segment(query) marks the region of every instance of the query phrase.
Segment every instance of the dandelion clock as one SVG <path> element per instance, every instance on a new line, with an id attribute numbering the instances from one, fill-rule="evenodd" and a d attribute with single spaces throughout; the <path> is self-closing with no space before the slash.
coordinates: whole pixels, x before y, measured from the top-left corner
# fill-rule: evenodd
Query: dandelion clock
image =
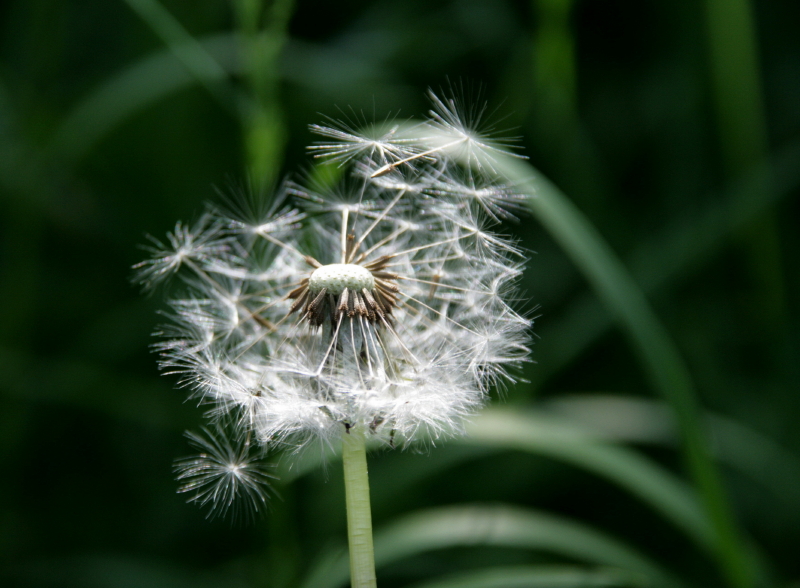
<path id="1" fill-rule="evenodd" d="M 258 217 L 212 206 L 193 225 L 178 224 L 164 242 L 152 240 L 150 258 L 136 266 L 138 279 L 147 289 L 176 276 L 182 283 L 181 295 L 170 301 L 170 321 L 157 345 L 164 371 L 178 374 L 181 383 L 208 410 L 209 428 L 189 439 L 202 453 L 177 463 L 178 477 L 192 498 L 219 513 L 242 501 L 251 512 L 263 509 L 270 475 L 257 457 L 272 449 L 320 444 L 343 450 L 353 586 L 375 586 L 365 445 L 372 442 L 392 447 L 459 434 L 465 419 L 481 407 L 491 388 L 510 379 L 516 366 L 528 356 L 529 321 L 511 306 L 525 257 L 514 241 L 492 230 L 518 210 L 523 196 L 497 180 L 492 161 L 506 146 L 479 133 L 480 111 L 466 111 L 456 99 L 431 95 L 433 109 L 427 122 L 376 126 L 365 132 L 346 125 L 311 126 L 324 139 L 310 148 L 313 155 L 345 168 L 343 185 L 331 188 L 287 183 L 274 198 L 270 210 Z"/>

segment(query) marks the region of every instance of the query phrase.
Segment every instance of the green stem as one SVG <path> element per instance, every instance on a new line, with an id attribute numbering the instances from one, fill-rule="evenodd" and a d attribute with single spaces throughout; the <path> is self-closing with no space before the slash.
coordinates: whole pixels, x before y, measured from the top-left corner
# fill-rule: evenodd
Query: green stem
<path id="1" fill-rule="evenodd" d="M 196 79 L 229 111 L 236 112 L 238 99 L 233 88 L 228 81 L 228 74 L 225 69 L 183 26 L 158 0 L 124 0 L 164 43 L 189 72 Z"/>
<path id="2" fill-rule="evenodd" d="M 342 455 L 344 470 L 351 576 L 351 588 L 376 588 L 376 582 L 369 489 L 365 442 L 363 435 L 358 432 L 348 430 L 342 441 Z"/>
<path id="3" fill-rule="evenodd" d="M 254 99 L 250 109 L 243 117 L 245 147 L 249 174 L 256 192 L 269 187 L 278 177 L 283 157 L 283 150 L 286 140 L 286 133 L 280 97 L 280 73 L 278 69 L 278 59 L 288 37 L 287 28 L 294 9 L 294 0 L 239 0 L 235 4 L 241 37 L 242 59 L 245 68 L 246 78 Z"/>
<path id="4" fill-rule="evenodd" d="M 706 10 L 711 71 L 722 159 L 726 172 L 731 179 L 738 179 L 743 171 L 768 162 L 767 157 L 769 152 L 766 117 L 762 94 L 758 52 L 757 28 L 751 0 L 706 0 Z M 787 312 L 785 283 L 779 226 L 774 208 L 754 217 L 738 234 L 746 246 L 746 259 L 760 301 L 754 307 L 762 324 L 771 330 L 763 333 L 771 339 L 785 331 L 783 318 Z M 751 198 L 758 199 L 760 194 L 773 189 L 766 180 L 761 186 L 755 186 Z"/>

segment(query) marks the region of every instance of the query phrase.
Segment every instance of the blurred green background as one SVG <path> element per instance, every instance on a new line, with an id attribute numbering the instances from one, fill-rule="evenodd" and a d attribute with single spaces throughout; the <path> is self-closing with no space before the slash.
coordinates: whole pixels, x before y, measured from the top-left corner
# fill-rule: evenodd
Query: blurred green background
<path id="1" fill-rule="evenodd" d="M 475 421 L 470 438 L 404 451 L 377 451 L 370 458 L 379 583 L 382 587 L 643 586 L 800 586 L 800 330 L 798 304 L 800 253 L 800 3 L 788 1 L 479 0 L 269 1 L 252 0 L 13 0 L 0 7 L 0 562 L 0 585 L 102 588 L 238 586 L 332 588 L 346 584 L 343 490 L 335 456 L 320 468 L 290 456 L 275 456 L 281 478 L 269 515 L 248 527 L 210 520 L 175 492 L 171 462 L 190 452 L 181 432 L 199 425 L 202 413 L 157 368 L 149 349 L 164 295 L 142 296 L 128 281 L 147 233 L 161 237 L 178 219 L 192 220 L 217 191 L 258 190 L 310 168 L 308 125 L 327 117 L 366 120 L 425 115 L 425 91 L 462 79 L 482 88 L 498 129 L 520 137 L 521 152 L 574 203 L 602 237 L 585 228 L 581 214 L 561 220 L 579 236 L 560 236 L 535 203 L 563 196 L 547 183 L 524 221 L 503 227 L 534 252 L 522 285 L 538 315 L 533 360 L 520 383 L 493 399 L 493 407 Z M 570 247 L 588 234 L 583 257 Z"/>

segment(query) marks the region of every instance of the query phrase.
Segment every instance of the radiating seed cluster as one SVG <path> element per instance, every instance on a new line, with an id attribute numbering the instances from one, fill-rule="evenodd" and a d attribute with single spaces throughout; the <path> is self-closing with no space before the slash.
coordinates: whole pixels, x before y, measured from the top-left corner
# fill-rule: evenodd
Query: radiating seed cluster
<path id="1" fill-rule="evenodd" d="M 235 519 L 249 519 L 266 510 L 269 481 L 276 477 L 267 471 L 267 467 L 261 459 L 261 452 L 252 450 L 246 436 L 229 438 L 222 425 L 218 422 L 213 431 L 205 428 L 201 434 L 187 432 L 186 436 L 193 447 L 201 452 L 197 456 L 181 459 L 174 464 L 180 486 L 179 493 L 190 493 L 189 502 L 211 507 L 210 518 L 232 514 Z"/>
<path id="2" fill-rule="evenodd" d="M 527 358 L 529 322 L 510 306 L 525 257 L 513 241 L 491 231 L 492 226 L 512 217 L 524 197 L 499 181 L 492 165 L 503 146 L 479 134 L 479 115 L 465 121 L 458 101 L 432 95 L 434 109 L 428 122 L 357 130 L 346 124 L 311 127 L 326 139 L 310 148 L 313 154 L 346 168 L 342 185 L 306 187 L 289 183 L 266 214 L 210 208 L 192 227 L 179 223 L 164 243 L 153 240 L 152 258 L 137 265 L 138 279 L 148 287 L 177 275 L 185 286 L 183 295 L 171 301 L 171 324 L 163 330 L 164 339 L 157 345 L 164 370 L 180 375 L 182 383 L 208 408 L 210 418 L 234 422 L 236 434 L 265 446 L 283 443 L 302 444 L 315 439 L 328 441 L 355 427 L 392 444 L 453 433 L 483 403 L 491 386 L 509 377 L 508 370 Z"/>

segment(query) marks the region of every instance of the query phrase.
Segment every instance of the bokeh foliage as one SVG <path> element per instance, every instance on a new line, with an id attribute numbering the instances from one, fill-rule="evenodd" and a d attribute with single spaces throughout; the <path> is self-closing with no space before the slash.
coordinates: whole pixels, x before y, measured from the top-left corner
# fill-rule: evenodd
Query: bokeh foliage
<path id="1" fill-rule="evenodd" d="M 210 521 L 176 494 L 170 464 L 188 451 L 181 432 L 201 417 L 157 370 L 148 349 L 162 296 L 143 297 L 127 282 L 146 232 L 161 236 L 178 219 L 191 220 L 216 193 L 261 192 L 298 170 L 310 171 L 308 124 L 327 116 L 356 122 L 425 113 L 424 91 L 464 80 L 473 101 L 487 101 L 497 130 L 509 129 L 541 175 L 529 218 L 505 227 L 534 252 L 524 282 L 538 337 L 525 381 L 500 394 L 463 439 L 405 451 L 375 451 L 370 461 L 380 585 L 384 586 L 798 586 L 800 528 L 800 392 L 798 303 L 800 147 L 800 6 L 793 2 L 729 0 L 663 2 L 540 0 L 288 1 L 13 1 L 0 8 L 0 455 L 0 583 L 11 586 L 117 587 L 138 586 L 341 586 L 346 580 L 342 478 L 334 455 L 321 465 L 313 456 L 275 456 L 281 478 L 270 514 L 252 526 Z M 532 167 L 507 170 L 515 182 L 529 182 Z"/>

